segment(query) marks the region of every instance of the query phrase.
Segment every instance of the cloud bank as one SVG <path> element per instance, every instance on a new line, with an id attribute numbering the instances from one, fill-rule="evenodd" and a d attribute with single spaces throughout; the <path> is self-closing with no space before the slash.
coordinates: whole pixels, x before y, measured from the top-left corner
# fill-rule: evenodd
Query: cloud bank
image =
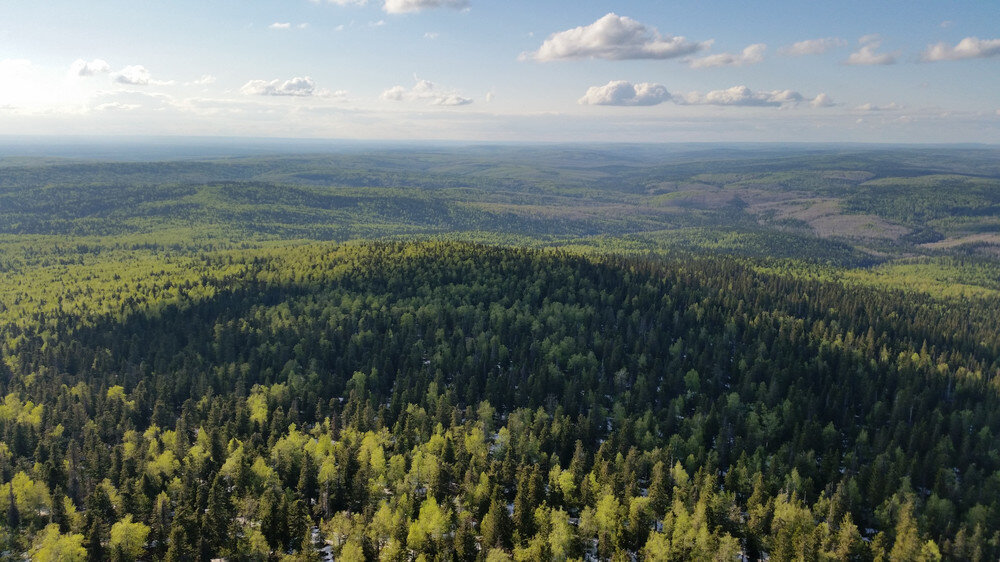
<path id="1" fill-rule="evenodd" d="M 894 102 L 892 102 L 887 105 L 878 105 L 871 103 L 866 103 L 855 108 L 856 110 L 869 112 L 886 111 L 896 111 L 904 109 L 902 106 Z"/>
<path id="2" fill-rule="evenodd" d="M 381 100 L 398 102 L 407 101 L 427 101 L 430 105 L 449 106 L 461 106 L 473 103 L 473 99 L 464 97 L 454 92 L 439 90 L 433 82 L 426 80 L 417 80 L 415 86 L 410 89 L 397 85 L 384 91 L 380 96 Z"/>
<path id="3" fill-rule="evenodd" d="M 107 62 L 101 59 L 95 59 L 89 62 L 82 59 L 78 59 L 72 63 L 69 72 L 71 76 L 87 77 L 110 72 L 111 68 Z"/>
<path id="4" fill-rule="evenodd" d="M 652 83 L 633 83 L 626 81 L 612 81 L 605 85 L 590 87 L 578 103 L 586 105 L 637 106 L 651 106 L 670 101 L 680 105 L 703 105 L 757 107 L 793 107 L 805 102 L 815 108 L 829 107 L 834 105 L 833 101 L 826 93 L 821 93 L 810 100 L 797 91 L 789 90 L 754 91 L 744 85 L 736 86 L 727 89 L 715 90 L 706 93 L 694 92 L 683 94 L 671 94 L 664 85 Z"/>
<path id="5" fill-rule="evenodd" d="M 686 105 L 748 106 L 755 107 L 776 107 L 796 105 L 806 99 L 798 92 L 790 90 L 754 91 L 744 85 L 739 85 L 727 89 L 710 91 L 704 94 L 693 92 L 680 97 L 675 97 L 675 103 Z"/>
<path id="6" fill-rule="evenodd" d="M 796 56 L 817 55 L 825 53 L 835 48 L 846 46 L 847 42 L 840 38 L 820 38 L 815 39 L 800 41 L 788 46 L 779 49 L 779 53 L 789 56 Z"/>
<path id="7" fill-rule="evenodd" d="M 430 9 L 441 8 L 462 9 L 467 8 L 469 4 L 468 0 L 386 0 L 383 6 L 384 11 L 388 13 L 395 14 L 416 12 Z"/>
<path id="8" fill-rule="evenodd" d="M 277 96 L 287 96 L 304 97 L 326 95 L 326 90 L 317 90 L 315 83 L 308 75 L 304 77 L 294 77 L 288 80 L 283 81 L 279 79 L 269 81 L 263 80 L 252 80 L 248 82 L 241 88 L 241 92 L 246 95 Z"/>
<path id="9" fill-rule="evenodd" d="M 111 75 L 112 81 L 118 84 L 143 86 L 148 85 L 170 85 L 175 82 L 169 81 L 154 80 L 148 70 L 143 65 L 130 65 Z"/>
<path id="10" fill-rule="evenodd" d="M 849 56 L 845 63 L 849 65 L 885 65 L 894 64 L 897 59 L 896 54 L 890 53 L 877 53 L 876 50 L 881 46 L 881 38 L 877 35 L 869 35 L 862 37 L 859 41 L 861 47 Z"/>
<path id="11" fill-rule="evenodd" d="M 366 4 L 368 0 L 325 0 L 329 3 L 334 4 L 340 6 L 348 6 L 352 5 L 357 6 L 361 6 Z M 314 3 L 321 3 L 321 0 L 310 0 Z"/>
<path id="12" fill-rule="evenodd" d="M 921 59 L 928 62 L 947 61 L 1000 56 L 1000 39 L 992 39 L 982 40 L 975 37 L 966 37 L 953 47 L 943 42 L 931 45 L 922 53 Z"/>
<path id="13" fill-rule="evenodd" d="M 671 99 L 671 95 L 664 85 L 651 83 L 633 83 L 626 81 L 610 81 L 607 85 L 590 87 L 584 96 L 577 102 L 584 105 L 640 106 L 648 106 L 660 104 Z"/>
<path id="14" fill-rule="evenodd" d="M 711 55 L 699 58 L 694 58 L 689 61 L 690 68 L 704 68 L 730 66 L 741 66 L 759 63 L 764 59 L 764 53 L 766 50 L 766 44 L 759 43 L 748 46 L 742 52 L 737 54 L 731 53 L 723 53 Z"/>
<path id="15" fill-rule="evenodd" d="M 712 42 L 692 42 L 682 37 L 666 35 L 662 37 L 656 29 L 650 28 L 633 19 L 609 13 L 592 24 L 571 29 L 550 35 L 536 52 L 521 57 L 542 61 L 548 61 L 572 59 L 599 59 L 616 60 L 639 59 L 669 59 L 692 54 L 708 47 Z"/>

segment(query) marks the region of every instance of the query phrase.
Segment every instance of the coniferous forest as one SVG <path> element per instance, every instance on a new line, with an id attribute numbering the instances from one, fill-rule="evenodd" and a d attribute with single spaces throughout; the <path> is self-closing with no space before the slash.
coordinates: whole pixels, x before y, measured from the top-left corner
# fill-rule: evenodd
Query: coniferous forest
<path id="1" fill-rule="evenodd" d="M 41 560 L 754 560 L 995 560 L 1000 558 L 1000 181 L 1000 153 L 954 149 L 670 151 L 639 147 L 605 152 L 560 148 L 352 153 L 317 156 L 125 163 L 0 159 L 0 552 L 7 558 Z"/>

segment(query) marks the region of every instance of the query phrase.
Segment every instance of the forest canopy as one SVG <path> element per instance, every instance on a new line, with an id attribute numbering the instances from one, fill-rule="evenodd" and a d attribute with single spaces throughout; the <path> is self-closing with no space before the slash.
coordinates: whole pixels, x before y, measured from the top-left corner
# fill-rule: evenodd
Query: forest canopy
<path id="1" fill-rule="evenodd" d="M 613 157 L 556 169 L 557 154 L 542 151 L 520 169 L 500 150 L 492 169 L 475 166 L 487 156 L 464 154 L 402 168 L 389 155 L 329 161 L 31 165 L 1 176 L 0 202 L 0 553 L 40 560 L 344 559 L 425 560 L 717 559 L 832 560 L 988 560 L 1000 557 L 1000 288 L 990 227 L 999 197 L 988 154 L 938 164 L 928 153 L 764 156 L 705 161 L 638 156 L 627 169 L 606 169 Z M 829 234 L 830 220 L 854 226 L 861 211 L 871 225 L 866 236 Z M 942 192 L 938 207 L 907 210 L 891 201 Z"/>

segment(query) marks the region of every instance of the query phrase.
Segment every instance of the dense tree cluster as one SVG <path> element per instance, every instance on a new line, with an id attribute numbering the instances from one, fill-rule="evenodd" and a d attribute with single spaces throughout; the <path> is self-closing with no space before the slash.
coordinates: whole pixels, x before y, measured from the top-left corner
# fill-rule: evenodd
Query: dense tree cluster
<path id="1" fill-rule="evenodd" d="M 51 297 L 27 309 L 0 296 L 3 361 L 0 365 L 0 552 L 28 554 L 37 559 L 315 559 L 324 548 L 342 560 L 483 559 L 734 559 L 738 554 L 775 559 L 988 560 L 1000 557 L 1000 306 L 988 299 L 943 304 L 930 297 L 773 273 L 726 259 L 617 258 L 450 243 L 404 244 L 289 245 L 269 250 L 234 250 L 178 261 L 158 275 L 146 261 L 113 272 L 84 266 L 68 279 L 62 303 Z M 3 294 L 43 299 L 24 287 Z"/>

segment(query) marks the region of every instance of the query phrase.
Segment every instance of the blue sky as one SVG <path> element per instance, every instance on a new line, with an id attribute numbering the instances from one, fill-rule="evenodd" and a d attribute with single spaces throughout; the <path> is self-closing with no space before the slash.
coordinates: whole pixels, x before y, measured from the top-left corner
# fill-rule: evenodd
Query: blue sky
<path id="1" fill-rule="evenodd" d="M 655 2 L 428 0 L 45 1 L 7 0 L 0 23 L 0 131 L 9 134 L 189 135 L 384 139 L 462 139 L 488 141 L 749 141 L 1000 142 L 1000 8 L 992 1 L 758 2 Z"/>

